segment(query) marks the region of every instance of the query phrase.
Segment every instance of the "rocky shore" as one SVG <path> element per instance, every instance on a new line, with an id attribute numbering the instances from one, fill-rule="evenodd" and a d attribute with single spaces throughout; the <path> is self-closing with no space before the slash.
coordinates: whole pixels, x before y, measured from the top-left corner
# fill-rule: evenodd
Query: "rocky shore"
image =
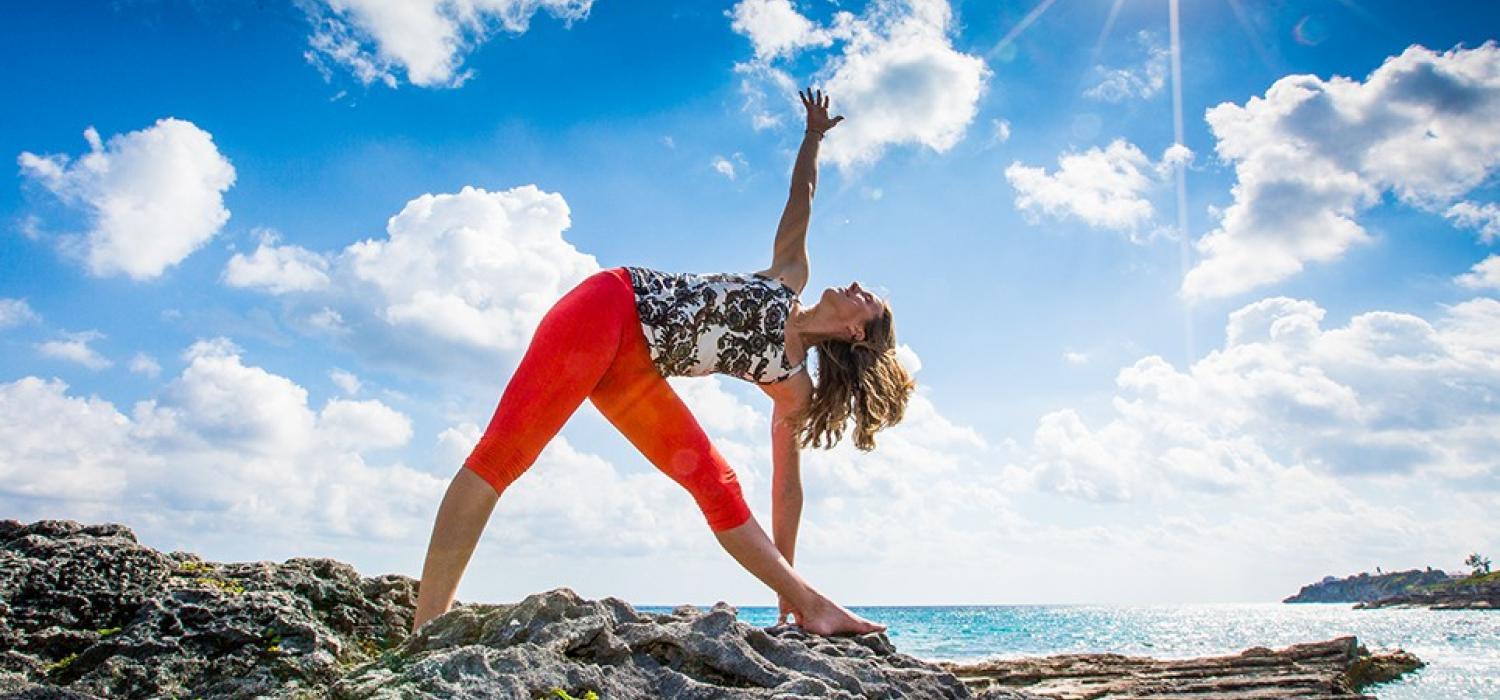
<path id="1" fill-rule="evenodd" d="M 734 608 L 720 602 L 707 611 L 683 605 L 669 614 L 639 612 L 620 599 L 584 600 L 567 589 L 556 589 L 507 605 L 461 604 L 410 634 L 417 581 L 405 576 L 362 577 L 349 565 L 330 559 L 296 558 L 284 562 L 216 563 L 186 552 L 163 553 L 140 544 L 122 524 L 0 520 L 0 700 L 31 698 L 564 698 L 783 698 L 1065 698 L 1130 697 L 1301 698 L 1360 697 L 1357 689 L 1420 664 L 1407 654 L 1369 656 L 1351 637 L 1274 651 L 1255 648 L 1237 656 L 1172 662 L 1110 655 L 1065 656 L 967 665 L 931 663 L 898 652 L 884 634 L 829 638 L 806 634 L 791 625 L 762 629 L 738 621 Z"/>

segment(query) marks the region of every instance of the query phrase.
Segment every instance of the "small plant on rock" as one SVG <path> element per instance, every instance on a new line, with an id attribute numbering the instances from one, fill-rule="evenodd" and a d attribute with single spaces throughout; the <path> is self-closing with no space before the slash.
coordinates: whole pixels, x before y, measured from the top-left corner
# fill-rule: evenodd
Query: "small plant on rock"
<path id="1" fill-rule="evenodd" d="M 599 697 L 595 691 L 591 690 L 586 690 L 582 696 L 576 698 L 560 687 L 553 687 L 552 692 L 562 700 L 599 700 Z"/>

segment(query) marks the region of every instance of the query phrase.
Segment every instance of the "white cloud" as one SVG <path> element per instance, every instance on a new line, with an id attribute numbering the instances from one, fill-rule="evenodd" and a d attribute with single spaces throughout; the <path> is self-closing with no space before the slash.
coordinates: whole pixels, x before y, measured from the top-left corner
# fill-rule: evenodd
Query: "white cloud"
<path id="1" fill-rule="evenodd" d="M 1037 223 L 1043 214 L 1060 219 L 1074 217 L 1092 227 L 1134 232 L 1155 220 L 1155 210 L 1148 196 L 1159 190 L 1164 190 L 1173 168 L 1185 166 L 1192 153 L 1180 144 L 1174 144 L 1165 151 L 1161 160 L 1155 163 L 1136 146 L 1122 139 L 1117 139 L 1104 148 L 1093 147 L 1081 153 L 1066 153 L 1058 157 L 1059 169 L 1050 175 L 1044 168 L 1027 166 L 1017 161 L 1005 169 L 1005 177 L 1016 190 L 1015 205 L 1031 223 Z"/>
<path id="2" fill-rule="evenodd" d="M 593 0 L 406 0 L 398 3 L 379 0 L 303 0 L 299 3 L 315 26 L 304 57 L 330 79 L 329 63 L 346 67 L 364 85 L 378 80 L 390 87 L 396 87 L 400 70 L 411 84 L 426 87 L 459 87 L 473 74 L 472 70 L 459 72 L 465 56 L 487 40 L 497 30 L 519 35 L 527 31 L 531 18 L 541 9 L 569 23 L 587 17 Z"/>
<path id="3" fill-rule="evenodd" d="M 757 132 L 781 125 L 785 116 L 791 112 L 789 104 L 798 104 L 794 96 L 798 88 L 788 73 L 759 60 L 734 64 L 734 72 L 740 76 L 740 90 L 744 98 L 742 110 L 751 115 L 752 126 Z M 782 108 L 773 108 L 769 103 L 768 91 L 777 95 L 777 102 Z"/>
<path id="4" fill-rule="evenodd" d="M 570 224 L 569 209 L 562 196 L 529 185 L 493 192 L 469 186 L 454 194 L 425 194 L 411 200 L 387 221 L 386 236 L 354 242 L 338 252 L 304 253 L 311 259 L 327 260 L 327 288 L 314 292 L 289 288 L 280 294 L 292 305 L 289 313 L 307 328 L 340 340 L 369 360 L 429 372 L 459 372 L 494 368 L 498 353 L 522 351 L 539 321 L 555 302 L 581 280 L 600 269 L 594 257 L 580 252 L 562 236 Z M 269 285 L 257 285 L 258 290 L 272 291 Z"/>
<path id="5" fill-rule="evenodd" d="M 349 395 L 357 394 L 362 389 L 362 383 L 357 376 L 347 371 L 340 369 L 332 369 L 329 374 L 331 380 L 340 390 Z"/>
<path id="6" fill-rule="evenodd" d="M 346 449 L 376 449 L 398 447 L 406 444 L 412 436 L 412 422 L 403 414 L 376 400 L 364 400 L 330 399 L 319 413 L 318 424 L 322 438 L 335 447 Z"/>
<path id="7" fill-rule="evenodd" d="M 343 316 L 338 311 L 328 307 L 323 308 L 310 314 L 304 319 L 307 325 L 316 330 L 335 336 L 348 332 Z"/>
<path id="8" fill-rule="evenodd" d="M 1075 410 L 1065 409 L 1043 416 L 1036 431 L 1031 469 L 1038 484 L 1057 492 L 1098 500 L 1119 500 L 1176 490 L 1238 491 L 1296 468 L 1332 475 L 1398 475 L 1484 489 L 1500 488 L 1500 410 L 1491 399 L 1500 388 L 1500 301 L 1478 298 L 1447 308 L 1434 322 L 1408 314 L 1378 311 L 1357 315 L 1341 328 L 1323 329 L 1324 310 L 1310 301 L 1274 297 L 1245 306 L 1229 315 L 1225 344 L 1182 372 L 1156 355 L 1144 358 L 1119 372 L 1112 416 L 1095 430 Z"/>
<path id="9" fill-rule="evenodd" d="M 1500 207 L 1493 203 L 1477 203 L 1465 201 L 1454 204 L 1443 213 L 1446 217 L 1454 220 L 1457 225 L 1464 228 L 1475 229 L 1480 232 L 1481 241 L 1487 244 L 1500 239 Z"/>
<path id="10" fill-rule="evenodd" d="M 0 330 L 25 323 L 39 321 L 40 317 L 29 305 L 25 299 L 0 298 Z"/>
<path id="11" fill-rule="evenodd" d="M 1500 290 L 1500 255 L 1490 255 L 1482 261 L 1474 265 L 1469 273 L 1462 274 L 1455 278 L 1455 282 L 1462 286 L 1474 289 L 1488 288 Z"/>
<path id="12" fill-rule="evenodd" d="M 731 180 L 734 180 L 736 176 L 734 164 L 722 156 L 715 156 L 711 163 L 714 170 Z"/>
<path id="13" fill-rule="evenodd" d="M 90 347 L 89 343 L 105 336 L 96 330 L 74 333 L 65 333 L 68 339 L 49 341 L 36 345 L 41 354 L 47 357 L 73 362 L 95 371 L 113 366 L 113 362 Z"/>
<path id="14" fill-rule="evenodd" d="M 249 256 L 237 252 L 228 262 L 223 273 L 224 282 L 232 287 L 257 288 L 275 294 L 303 291 L 315 291 L 327 288 L 329 284 L 327 259 L 304 248 L 295 245 L 277 246 L 278 237 L 273 231 L 261 230 L 257 249 Z"/>
<path id="15" fill-rule="evenodd" d="M 755 48 L 756 58 L 766 62 L 780 56 L 788 56 L 805 47 L 814 46 L 828 46 L 833 42 L 829 32 L 820 28 L 796 11 L 789 0 L 743 0 L 727 13 L 732 18 L 731 29 L 750 38 Z"/>
<path id="16" fill-rule="evenodd" d="M 155 359 L 143 352 L 138 352 L 133 357 L 129 365 L 129 372 L 143 375 L 153 379 L 160 375 L 162 369 L 160 365 Z"/>
<path id="17" fill-rule="evenodd" d="M 735 180 L 738 175 L 748 169 L 748 162 L 742 153 L 736 152 L 727 158 L 717 154 L 710 163 L 714 170 L 731 180 Z"/>
<path id="18" fill-rule="evenodd" d="M 28 377 L 0 386 L 0 494 L 15 497 L 107 499 L 124 492 L 130 469 L 150 460 L 129 444 L 130 420 L 98 397 L 81 398 L 66 395 L 67 385 L 60 381 Z"/>
<path id="19" fill-rule="evenodd" d="M 387 225 L 387 237 L 353 243 L 341 255 L 341 272 L 350 280 L 373 288 L 380 302 L 380 316 L 391 326 L 426 332 L 445 342 L 482 349 L 505 350 L 521 349 L 544 313 L 571 287 L 600 268 L 593 256 L 582 253 L 563 239 L 562 232 L 570 226 L 569 210 L 562 196 L 527 185 L 496 193 L 467 186 L 456 194 L 423 195 L 410 201 Z"/>
<path id="20" fill-rule="evenodd" d="M 981 58 L 954 50 L 948 36 L 953 14 L 946 0 L 876 0 L 859 16 L 840 11 L 827 27 L 817 27 L 786 3 L 768 3 L 763 0 L 744 0 L 734 9 L 734 16 L 764 9 L 775 4 L 774 21 L 734 22 L 731 28 L 749 37 L 756 48 L 758 58 L 736 66 L 756 129 L 777 125 L 782 117 L 765 107 L 765 84 L 782 95 L 783 111 L 801 109 L 791 94 L 795 87 L 785 73 L 772 66 L 774 58 L 790 61 L 799 50 L 823 46 L 825 37 L 842 46 L 824 56 L 816 75 L 832 99 L 832 112 L 851 114 L 825 141 L 821 152 L 844 171 L 875 163 L 890 146 L 919 145 L 944 153 L 959 141 L 977 112 L 977 102 L 991 73 Z"/>
<path id="21" fill-rule="evenodd" d="M 1388 60 L 1362 82 L 1336 76 L 1326 81 L 1309 74 L 1280 78 L 1262 97 L 1253 97 L 1243 105 L 1224 103 L 1207 111 L 1206 118 L 1217 139 L 1216 152 L 1235 167 L 1234 201 L 1225 209 L 1219 226 L 1195 243 L 1202 258 L 1183 280 L 1181 292 L 1187 298 L 1225 297 L 1288 278 L 1310 263 L 1337 261 L 1351 245 L 1369 242 L 1370 236 L 1356 219 L 1360 212 L 1380 202 L 1383 193 L 1392 191 L 1400 202 L 1435 211 L 1446 210 L 1463 225 L 1482 227 L 1480 209 L 1448 204 L 1481 184 L 1500 162 L 1500 131 L 1490 126 L 1500 100 L 1500 46 L 1489 42 L 1474 49 L 1455 48 L 1440 54 L 1416 45 Z"/>
<path id="22" fill-rule="evenodd" d="M 1165 83 L 1170 51 L 1149 32 L 1142 31 L 1136 37 L 1148 55 L 1141 65 L 1131 68 L 1107 68 L 1101 65 L 1094 68 L 1100 76 L 1100 81 L 1084 92 L 1085 97 L 1115 103 L 1135 98 L 1143 99 L 1151 97 L 1161 91 Z"/>
<path id="23" fill-rule="evenodd" d="M 1008 120 L 1000 119 L 992 119 L 993 137 L 993 143 L 1004 143 L 1009 140 L 1012 132 L 1011 124 Z"/>
<path id="24" fill-rule="evenodd" d="M 230 216 L 222 197 L 236 179 L 234 167 L 217 151 L 210 134 L 188 121 L 164 117 L 148 128 L 111 137 L 106 145 L 92 126 L 84 132 L 92 151 L 72 162 L 67 155 L 38 156 L 24 151 L 18 159 L 23 174 L 48 189 L 64 202 L 79 208 L 91 219 L 91 230 L 84 236 L 67 236 L 62 241 L 64 252 L 83 258 L 90 272 L 98 276 L 124 274 L 134 279 L 154 279 L 209 241 Z"/>
<path id="25" fill-rule="evenodd" d="M 1080 365 L 1087 364 L 1090 358 L 1086 353 L 1074 351 L 1064 351 L 1063 358 L 1069 365 Z"/>
<path id="26" fill-rule="evenodd" d="M 184 355 L 189 365 L 155 398 L 137 403 L 128 418 L 107 401 L 68 395 L 66 384 L 29 377 L 0 386 L 0 497 L 11 511 L 28 507 L 25 498 L 49 498 L 48 512 L 83 512 L 140 526 L 158 525 L 184 532 L 251 532 L 297 536 L 336 534 L 381 539 L 406 539 L 427 527 L 445 482 L 395 463 L 377 467 L 366 464 L 360 452 L 399 444 L 411 435 L 407 417 L 378 402 L 333 399 L 316 414 L 306 403 L 307 391 L 289 379 L 243 363 L 239 349 L 225 339 L 196 342 Z"/>
<path id="27" fill-rule="evenodd" d="M 910 345 L 903 343 L 898 343 L 896 348 L 897 360 L 910 375 L 916 375 L 922 367 L 922 363 L 920 357 Z"/>

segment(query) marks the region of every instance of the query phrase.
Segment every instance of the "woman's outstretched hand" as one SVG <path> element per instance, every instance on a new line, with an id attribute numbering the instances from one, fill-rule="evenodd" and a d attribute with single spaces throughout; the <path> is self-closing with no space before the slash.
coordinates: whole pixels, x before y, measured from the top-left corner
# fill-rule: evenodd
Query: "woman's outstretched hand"
<path id="1" fill-rule="evenodd" d="M 843 116 L 828 117 L 829 97 L 820 90 L 814 91 L 810 86 L 805 93 L 799 89 L 799 96 L 806 110 L 807 116 L 807 128 L 821 133 L 828 131 L 843 120 Z"/>

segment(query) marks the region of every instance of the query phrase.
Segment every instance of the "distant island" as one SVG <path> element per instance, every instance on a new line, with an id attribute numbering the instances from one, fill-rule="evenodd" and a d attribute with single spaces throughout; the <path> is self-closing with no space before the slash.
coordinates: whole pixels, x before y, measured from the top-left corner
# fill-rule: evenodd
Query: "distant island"
<path id="1" fill-rule="evenodd" d="M 1355 603 L 1355 608 L 1366 609 L 1401 607 L 1421 607 L 1433 609 L 1500 609 L 1500 572 L 1490 572 L 1490 560 L 1475 553 L 1464 562 L 1473 569 L 1469 575 L 1453 574 L 1431 568 L 1385 573 L 1377 569 L 1376 575 L 1365 572 L 1343 578 L 1328 576 L 1318 582 L 1302 587 L 1297 594 L 1284 599 L 1282 603 Z"/>
<path id="2" fill-rule="evenodd" d="M 1372 574 L 1365 572 L 1343 578 L 1327 576 L 1320 581 L 1302 587 L 1297 594 L 1284 599 L 1282 603 L 1359 603 L 1372 602 L 1400 595 L 1417 588 L 1446 584 L 1463 578 L 1429 567 L 1424 570 L 1416 569 L 1394 572 Z"/>

